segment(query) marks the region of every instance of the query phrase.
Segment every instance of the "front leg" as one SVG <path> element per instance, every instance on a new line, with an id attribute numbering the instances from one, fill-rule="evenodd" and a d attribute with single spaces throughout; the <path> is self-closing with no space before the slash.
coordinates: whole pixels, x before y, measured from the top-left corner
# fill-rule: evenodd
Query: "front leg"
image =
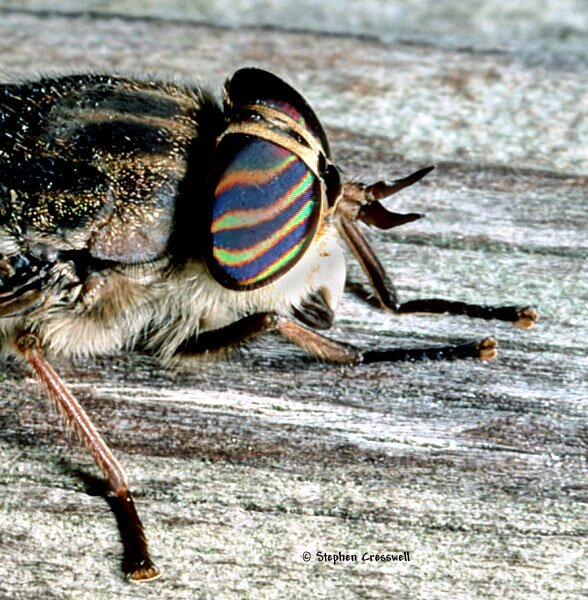
<path id="1" fill-rule="evenodd" d="M 402 314 L 420 313 L 465 315 L 474 318 L 502 320 L 523 328 L 531 328 L 539 318 L 539 313 L 535 308 L 528 306 L 488 306 L 434 298 L 413 300 L 405 303 L 399 303 L 396 291 L 392 282 L 356 223 L 360 221 L 381 229 L 388 229 L 399 226 L 424 216 L 413 213 L 404 215 L 387 211 L 378 201 L 415 183 L 431 171 L 432 167 L 420 170 L 404 179 L 391 182 L 381 181 L 371 185 L 345 182 L 336 210 L 338 218 L 337 223 L 339 231 L 366 274 L 369 280 L 381 307 Z"/>
<path id="2" fill-rule="evenodd" d="M 432 360 L 452 360 L 466 358 L 474 358 L 486 360 L 493 359 L 497 353 L 497 342 L 491 338 L 454 346 L 444 346 L 421 348 L 393 348 L 363 351 L 351 345 L 333 340 L 289 319 L 267 312 L 247 316 L 228 326 L 220 329 L 202 333 L 198 337 L 187 340 L 178 350 L 179 356 L 207 355 L 226 351 L 239 346 L 270 331 L 276 331 L 314 357 L 329 362 L 347 364 L 366 364 L 376 362 L 398 362 Z"/>
<path id="3" fill-rule="evenodd" d="M 400 304 L 395 308 L 398 314 L 426 313 L 433 314 L 443 314 L 464 315 L 469 317 L 490 320 L 499 320 L 510 322 L 519 327 L 527 329 L 531 328 L 539 318 L 539 313 L 535 308 L 528 306 L 523 307 L 515 306 L 490 306 L 467 303 L 459 301 L 450 301 L 442 299 L 432 298 L 415 300 Z"/>

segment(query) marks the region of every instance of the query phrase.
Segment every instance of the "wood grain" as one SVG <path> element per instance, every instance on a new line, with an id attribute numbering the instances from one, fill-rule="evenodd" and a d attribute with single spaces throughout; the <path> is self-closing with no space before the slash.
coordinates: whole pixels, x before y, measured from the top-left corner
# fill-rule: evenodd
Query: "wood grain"
<path id="1" fill-rule="evenodd" d="M 137 72 L 219 85 L 236 67 L 255 63 L 288 78 L 308 97 L 327 126 L 337 160 L 350 178 L 400 177 L 431 163 L 438 168 L 421 183 L 397 196 L 389 205 L 393 210 L 426 213 L 428 217 L 390 233 L 368 231 L 378 255 L 394 277 L 402 301 L 431 295 L 474 302 L 535 304 L 543 316 L 536 328 L 527 332 L 505 324 L 454 317 L 396 316 L 376 310 L 362 295 L 367 282 L 350 256 L 349 286 L 331 336 L 366 348 L 456 342 L 493 335 L 500 343 L 497 361 L 343 367 L 317 363 L 273 334 L 224 362 L 196 363 L 190 371 L 171 372 L 147 356 L 126 354 L 55 365 L 127 468 L 163 579 L 137 589 L 124 582 L 120 570 L 122 551 L 114 518 L 96 483 L 97 471 L 83 449 L 65 435 L 60 421 L 24 367 L 5 359 L 0 379 L 0 598 L 140 597 L 145 598 L 580 598 L 585 591 L 588 482 L 586 400 L 588 268 L 587 169 L 585 126 L 588 79 L 585 69 L 569 68 L 565 73 L 506 54 L 444 49 L 433 44 L 385 44 L 368 38 L 245 28 L 233 30 L 165 20 L 84 15 L 33 14 L 4 12 L 0 24 L 0 63 L 5 79 L 74 70 Z M 410 562 L 361 561 L 362 553 L 382 554 L 410 551 Z M 316 552 L 358 554 L 359 561 L 336 564 L 318 561 Z"/>

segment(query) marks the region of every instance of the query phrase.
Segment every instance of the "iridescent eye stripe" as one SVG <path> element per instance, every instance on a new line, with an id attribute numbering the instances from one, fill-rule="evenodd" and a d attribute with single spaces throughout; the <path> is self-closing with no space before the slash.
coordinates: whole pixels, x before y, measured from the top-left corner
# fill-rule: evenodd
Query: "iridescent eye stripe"
<path id="1" fill-rule="evenodd" d="M 297 159 L 296 155 L 289 154 L 283 161 L 275 166 L 275 168 L 270 170 L 266 168 L 247 172 L 239 171 L 226 174 L 224 178 L 220 181 L 215 190 L 215 195 L 217 197 L 236 186 L 259 185 L 263 185 L 289 168 Z"/>
<path id="2" fill-rule="evenodd" d="M 280 197 L 272 204 L 264 208 L 248 210 L 244 209 L 231 211 L 223 214 L 213 221 L 211 229 L 213 233 L 232 229 L 236 229 L 258 225 L 271 220 L 278 216 L 284 211 L 294 204 L 299 197 L 304 193 L 312 183 L 314 178 L 310 170 L 302 180 L 292 186 L 284 195 Z"/>
<path id="3" fill-rule="evenodd" d="M 213 254 L 221 264 L 231 267 L 237 267 L 242 266 L 255 260 L 265 254 L 288 236 L 294 229 L 298 227 L 306 221 L 312 212 L 314 205 L 313 198 L 309 198 L 300 210 L 279 230 L 265 240 L 253 246 L 239 250 L 229 250 L 215 246 L 213 250 Z"/>
<path id="4" fill-rule="evenodd" d="M 324 190 L 316 166 L 315 146 L 312 140 L 302 143 L 294 134 L 305 139 L 305 130 L 297 131 L 296 127 L 306 127 L 299 124 L 281 133 L 273 129 L 264 129 L 263 119 L 260 123 L 236 122 L 216 144 L 216 168 L 210 182 L 211 206 L 208 232 L 210 236 L 205 257 L 210 272 L 217 281 L 226 287 L 238 290 L 257 288 L 267 284 L 294 266 L 314 239 L 321 215 Z M 287 115 L 300 120 L 302 115 L 290 105 L 277 105 L 267 102 L 267 122 L 278 128 Z M 263 115 L 263 103 L 258 109 Z"/>
<path id="5" fill-rule="evenodd" d="M 250 285 L 269 277 L 275 272 L 280 270 L 283 266 L 288 264 L 302 249 L 302 244 L 300 243 L 284 253 L 284 254 L 258 274 L 257 275 L 241 281 L 241 285 Z"/>

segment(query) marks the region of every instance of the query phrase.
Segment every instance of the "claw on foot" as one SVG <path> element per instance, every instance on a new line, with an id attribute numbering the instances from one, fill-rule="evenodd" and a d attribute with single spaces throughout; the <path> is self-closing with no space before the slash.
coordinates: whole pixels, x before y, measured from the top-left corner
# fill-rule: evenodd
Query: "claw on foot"
<path id="1" fill-rule="evenodd" d="M 535 308 L 531 307 L 524 307 L 517 310 L 518 318 L 513 324 L 517 326 L 526 329 L 532 328 L 539 319 L 539 313 Z"/>
<path id="2" fill-rule="evenodd" d="M 153 580 L 159 578 L 161 574 L 160 571 L 153 563 L 149 562 L 150 563 L 139 566 L 131 572 L 127 574 L 127 579 L 134 583 L 140 583 Z"/>
<path id="3" fill-rule="evenodd" d="M 482 360 L 491 360 L 496 358 L 498 345 L 497 341 L 493 338 L 485 338 L 478 343 L 477 347 L 479 354 L 479 358 Z"/>

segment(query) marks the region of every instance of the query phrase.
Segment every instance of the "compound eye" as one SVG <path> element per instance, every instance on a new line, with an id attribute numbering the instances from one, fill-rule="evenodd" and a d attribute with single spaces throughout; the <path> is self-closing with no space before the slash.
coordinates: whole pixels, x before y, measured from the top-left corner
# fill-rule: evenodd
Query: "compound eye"
<path id="1" fill-rule="evenodd" d="M 302 256 L 316 235 L 321 209 L 321 182 L 302 160 L 286 148 L 263 139 L 248 135 L 231 135 L 222 139 L 216 149 L 209 184 L 209 197 L 211 201 L 209 237 L 206 262 L 213 277 L 224 286 L 236 290 L 247 290 L 265 286 L 291 269 Z"/>

